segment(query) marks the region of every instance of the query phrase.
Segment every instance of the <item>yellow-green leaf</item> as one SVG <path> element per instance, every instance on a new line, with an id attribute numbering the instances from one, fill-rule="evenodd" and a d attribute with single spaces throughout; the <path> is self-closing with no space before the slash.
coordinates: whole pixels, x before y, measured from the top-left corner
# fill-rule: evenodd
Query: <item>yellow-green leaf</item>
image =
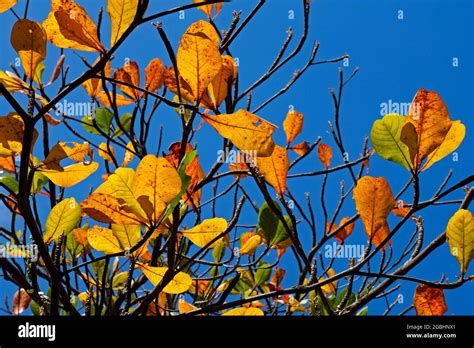
<path id="1" fill-rule="evenodd" d="M 57 240 L 62 234 L 66 235 L 76 227 L 80 220 L 81 216 L 81 208 L 74 198 L 66 198 L 56 205 L 53 208 L 49 214 L 45 226 L 44 242 L 47 244 L 54 240 Z"/>
<path id="2" fill-rule="evenodd" d="M 461 273 L 466 274 L 470 262 L 474 257 L 474 220 L 471 212 L 465 209 L 459 209 L 450 219 L 446 228 L 446 238 L 450 248 L 451 254 L 456 257 L 460 264 Z"/>
<path id="3" fill-rule="evenodd" d="M 119 241 L 110 229 L 98 226 L 94 226 L 87 231 L 87 239 L 91 247 L 107 255 L 112 254 L 119 253 L 123 251 L 123 249 L 120 245 Z"/>

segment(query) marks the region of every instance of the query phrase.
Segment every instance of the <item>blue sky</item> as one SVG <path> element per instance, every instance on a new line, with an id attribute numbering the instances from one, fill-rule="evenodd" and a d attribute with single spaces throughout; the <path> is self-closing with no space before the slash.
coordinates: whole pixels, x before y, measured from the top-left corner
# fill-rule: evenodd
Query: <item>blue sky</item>
<path id="1" fill-rule="evenodd" d="M 342 135 L 351 160 L 361 153 L 363 138 L 369 134 L 373 122 L 380 117 L 381 104 L 386 102 L 409 103 L 420 87 L 438 92 L 443 98 L 453 119 L 460 119 L 467 127 L 466 139 L 457 151 L 459 159 L 456 163 L 450 155 L 421 175 L 421 200 L 430 198 L 446 175 L 449 169 L 453 169 L 452 184 L 473 173 L 474 166 L 471 153 L 474 143 L 470 131 L 474 126 L 471 100 L 473 92 L 473 3 L 469 0 L 429 0 L 408 1 L 346 0 L 340 1 L 320 0 L 313 3 L 308 41 L 298 57 L 253 93 L 253 107 L 258 106 L 286 84 L 294 72 L 305 64 L 315 39 L 321 43 L 317 60 L 334 58 L 346 53 L 350 55 L 349 67 L 338 63 L 312 67 L 288 92 L 260 111 L 258 115 L 281 127 L 274 136 L 277 143 L 284 146 L 285 138 L 281 125 L 291 104 L 305 116 L 304 130 L 296 140 L 313 142 L 318 136 L 334 148 L 333 166 L 343 162 L 328 131 L 327 120 L 333 120 L 333 104 L 327 89 L 338 86 L 338 67 L 342 66 L 346 77 L 358 66 L 361 70 L 345 89 L 341 109 Z M 231 46 L 231 53 L 239 59 L 239 78 L 242 91 L 268 69 L 286 36 L 285 31 L 291 26 L 294 31 L 293 47 L 301 33 L 302 13 L 300 1 L 270 0 Z M 143 71 L 151 58 L 158 57 L 170 65 L 164 47 L 152 25 L 145 24 L 116 52 L 113 68 L 121 66 L 125 59 L 136 60 Z M 453 282 L 459 271 L 458 262 L 449 254 L 448 245 L 443 245 L 409 275 L 438 281 L 444 273 Z M 371 161 L 369 175 L 385 176 L 394 192 L 398 192 L 410 177 L 405 168 L 374 155 Z M 420 212 L 425 222 L 426 243 L 442 232 L 449 218 L 457 209 L 457 205 L 442 205 Z M 206 172 L 214 162 L 222 140 L 208 125 L 204 125 L 196 137 L 201 164 Z M 474 314 L 473 283 L 468 283 L 460 289 L 444 291 L 450 314 Z M 319 222 L 318 231 L 322 230 L 322 215 L 319 202 L 321 177 L 289 180 L 289 187 L 294 196 L 303 201 L 305 192 L 311 193 Z M 180 136 L 180 122 L 173 110 L 162 108 L 155 114 L 153 131 L 157 134 L 160 125 L 164 126 L 164 149 Z M 176 50 L 181 33 L 194 21 L 205 18 L 201 11 L 189 10 L 183 20 L 174 15 L 162 19 L 163 26 Z M 225 29 L 231 20 L 233 11 L 242 9 L 245 16 L 257 1 L 235 1 L 225 6 L 216 21 L 218 28 Z M 343 171 L 330 176 L 326 193 L 327 203 L 330 215 L 337 203 L 340 179 L 350 184 L 349 172 Z M 9 34 L 0 37 L 0 70 L 8 70 L 16 55 L 9 42 Z M 388 299 L 392 303 L 398 294 L 403 295 L 404 303 L 397 306 L 392 313 L 398 313 L 412 303 L 415 284 L 406 283 Z M 51 8 L 48 0 L 31 1 L 30 18 L 42 22 Z M 291 285 L 296 276 L 291 251 L 283 256 L 281 266 L 288 271 L 284 285 Z M 79 58 L 70 50 L 65 50 L 71 78 L 79 75 L 83 66 Z M 314 154 L 293 169 L 292 173 L 323 169 Z M 395 256 L 415 227 L 411 221 L 393 240 Z M 79 1 L 95 21 L 100 6 L 105 6 L 105 1 L 84 1 Z M 359 221 L 347 243 L 365 244 L 367 238 Z M 49 76 L 58 56 L 58 49 L 49 44 L 45 76 Z M 151 1 L 150 13 L 190 1 Z M 61 125 L 53 130 L 52 142 L 61 139 L 77 140 Z M 3 13 L 0 27 L 3 33 L 9 33 L 15 20 L 11 13 Z M 81 88 L 66 98 L 70 102 L 88 102 L 87 96 Z M 246 179 L 245 185 L 259 205 L 264 201 L 251 180 Z M 381 300 L 369 304 L 369 314 L 381 314 L 385 309 L 385 302 Z M 257 218 L 252 209 L 244 209 L 242 223 L 255 224 Z M 217 208 L 217 215 L 230 219 L 232 206 L 220 203 Z M 67 190 L 66 196 L 76 196 L 79 201 L 86 197 L 83 186 Z M 355 212 L 353 201 L 348 198 L 340 216 L 352 216 Z M 104 170 L 103 163 L 101 169 L 82 185 L 97 185 Z M 108 20 L 104 12 L 103 43 L 108 44 Z M 303 244 L 310 242 L 310 231 L 302 229 L 300 233 Z M 0 112 L 3 116 L 11 110 L 3 99 L 0 103 Z M 336 260 L 335 271 L 343 270 L 348 260 Z M 25 0 L 20 0 L 15 9 L 22 14 Z M 77 52 L 94 62 L 96 54 Z M 462 191 L 447 197 L 448 199 L 462 199 Z M 0 296 L 13 292 L 2 284 Z M 233 180 L 228 178 L 220 183 L 221 190 Z M 411 194 L 409 189 L 402 198 L 410 202 Z M 393 227 L 399 218 L 391 217 L 388 223 Z M 151 138 L 153 150 L 156 146 L 157 136 Z M 289 11 L 295 11 L 294 19 L 289 18 Z M 203 199 L 212 194 L 208 189 Z M 457 57 L 458 67 L 452 66 Z M 272 252 L 270 262 L 276 256 Z M 40 212 L 46 216 L 47 209 Z M 6 223 L 2 216 L 0 224 Z"/>

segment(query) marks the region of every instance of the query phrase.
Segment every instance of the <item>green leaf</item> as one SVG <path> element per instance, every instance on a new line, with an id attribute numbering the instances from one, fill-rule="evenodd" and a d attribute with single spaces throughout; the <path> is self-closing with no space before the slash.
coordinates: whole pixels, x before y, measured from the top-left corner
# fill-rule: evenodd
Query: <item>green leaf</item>
<path id="1" fill-rule="evenodd" d="M 4 186 L 5 187 L 9 190 L 13 192 L 14 194 L 18 194 L 19 189 L 17 180 L 12 176 L 8 174 L 0 177 L 0 185 Z"/>
<path id="2" fill-rule="evenodd" d="M 34 316 L 40 316 L 40 306 L 36 302 L 32 300 L 30 304 L 30 308 Z"/>
<path id="3" fill-rule="evenodd" d="M 269 206 L 266 201 L 261 207 L 259 211 L 258 218 L 258 228 L 267 244 L 271 246 L 274 246 L 283 241 L 289 238 L 288 234 L 283 224 L 278 217 Z M 288 216 L 284 216 L 285 220 L 289 227 L 291 225 L 291 220 Z M 275 200 L 274 204 L 281 213 L 281 209 L 278 203 Z"/>
<path id="4" fill-rule="evenodd" d="M 356 316 L 367 316 L 369 308 L 367 306 L 363 308 L 358 312 L 357 311 Z"/>
<path id="5" fill-rule="evenodd" d="M 46 221 L 44 239 L 46 244 L 47 244 L 61 236 L 61 234 L 67 235 L 79 222 L 81 218 L 81 208 L 74 198 L 66 198 L 53 207 Z"/>
<path id="6" fill-rule="evenodd" d="M 100 133 L 94 126 L 94 119 L 97 126 L 100 130 L 106 134 L 110 134 L 110 129 L 111 123 L 114 117 L 114 115 L 109 109 L 101 107 L 95 111 L 95 118 L 91 115 L 86 115 L 82 120 L 84 129 L 89 133 L 99 135 Z"/>
<path id="7" fill-rule="evenodd" d="M 259 286 L 267 282 L 270 278 L 272 270 L 271 265 L 262 261 L 260 261 L 257 266 L 257 269 L 254 276 L 255 284 L 257 286 Z"/>
<path id="8" fill-rule="evenodd" d="M 179 116 L 184 118 L 185 123 L 187 123 L 191 117 L 191 113 L 189 109 L 187 109 L 183 106 L 179 106 L 181 107 L 175 107 L 174 109 L 178 115 Z M 173 99 L 173 102 L 178 103 L 180 103 L 179 98 L 179 96 L 175 95 Z"/>
<path id="9" fill-rule="evenodd" d="M 221 261 L 225 251 L 225 244 L 221 239 L 215 246 L 213 249 L 212 254 L 213 257 L 215 262 L 218 263 Z"/>
<path id="10" fill-rule="evenodd" d="M 126 113 L 121 116 L 120 125 L 121 123 L 123 129 L 127 132 L 129 132 L 131 127 L 132 114 L 130 113 Z M 120 136 L 123 135 L 123 132 L 119 126 L 118 125 L 114 132 L 112 137 L 115 138 Z"/>
<path id="11" fill-rule="evenodd" d="M 33 178 L 31 191 L 34 193 L 38 193 L 44 186 L 49 180 L 47 177 L 40 172 L 35 172 Z"/>
<path id="12" fill-rule="evenodd" d="M 400 164 L 408 170 L 411 170 L 410 152 L 408 147 L 401 139 L 402 133 L 402 129 L 405 123 L 406 117 L 396 114 L 387 114 L 380 120 L 376 120 L 373 125 L 370 135 L 371 141 L 375 151 L 383 158 L 390 161 Z M 414 143 L 411 139 L 405 138 L 406 142 Z M 411 137 L 413 134 L 404 134 L 405 137 Z M 410 129 L 406 129 L 408 132 Z"/>

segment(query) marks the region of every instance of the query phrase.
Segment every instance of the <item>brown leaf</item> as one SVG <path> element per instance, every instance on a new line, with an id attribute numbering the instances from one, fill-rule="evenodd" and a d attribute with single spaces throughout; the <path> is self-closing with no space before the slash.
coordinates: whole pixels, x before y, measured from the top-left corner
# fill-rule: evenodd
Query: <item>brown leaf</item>
<path id="1" fill-rule="evenodd" d="M 14 296 L 13 297 L 13 309 L 12 314 L 14 315 L 18 315 L 22 313 L 28 308 L 31 301 L 31 298 L 27 292 L 22 287 L 19 291 L 15 292 Z"/>
<path id="2" fill-rule="evenodd" d="M 424 284 L 421 284 L 416 287 L 413 303 L 415 307 L 416 311 L 416 315 L 421 316 L 441 316 L 445 314 L 448 309 L 445 300 L 444 293 L 443 289 L 430 287 Z"/>

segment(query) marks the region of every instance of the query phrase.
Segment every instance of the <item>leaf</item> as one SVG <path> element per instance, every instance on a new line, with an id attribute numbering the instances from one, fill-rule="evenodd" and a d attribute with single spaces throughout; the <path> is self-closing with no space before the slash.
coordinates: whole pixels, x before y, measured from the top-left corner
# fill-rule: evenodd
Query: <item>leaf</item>
<path id="1" fill-rule="evenodd" d="M 210 116 L 206 114 L 202 116 L 204 120 L 208 122 L 221 136 L 229 140 L 240 150 L 258 157 L 267 157 L 271 156 L 275 147 L 272 137 L 275 126 L 255 115 L 247 111 L 241 109 L 232 114 L 221 114 L 217 116 Z"/>
<path id="2" fill-rule="evenodd" d="M 191 287 L 192 283 L 192 278 L 187 274 L 183 272 L 178 272 L 173 278 L 163 289 L 164 292 L 170 294 L 178 294 L 186 292 Z M 168 267 L 154 267 L 146 265 L 141 263 L 137 263 L 138 268 L 142 271 L 147 278 L 154 286 L 158 286 L 161 282 L 165 274 L 168 271 Z"/>
<path id="3" fill-rule="evenodd" d="M 74 229 L 80 221 L 81 215 L 81 208 L 74 198 L 66 198 L 56 205 L 54 206 L 49 214 L 45 224 L 45 229 L 44 240 L 47 245 L 52 241 L 56 241 L 61 235 L 66 235 Z"/>
<path id="4" fill-rule="evenodd" d="M 336 280 L 334 280 L 334 281 L 322 286 L 321 289 L 325 294 L 330 295 L 335 295 L 335 294 L 337 290 L 337 285 L 338 281 Z M 336 273 L 331 267 L 327 272 L 327 274 L 328 278 L 329 278 L 333 277 Z M 322 277 L 318 279 L 320 281 L 327 279 L 325 277 Z"/>
<path id="5" fill-rule="evenodd" d="M 471 212 L 465 209 L 459 209 L 450 219 L 446 228 L 446 238 L 450 248 L 451 254 L 456 257 L 460 265 L 460 270 L 462 274 L 466 273 L 470 262 L 474 257 L 474 220 Z"/>
<path id="6" fill-rule="evenodd" d="M 353 222 L 343 228 L 333 236 L 340 244 L 343 244 L 345 239 L 352 234 L 354 227 L 355 223 Z M 332 232 L 344 225 L 349 219 L 348 217 L 343 217 L 340 221 L 338 227 L 335 226 L 337 225 L 332 225 L 332 228 L 330 222 L 327 222 L 326 227 L 327 232 Z"/>
<path id="7" fill-rule="evenodd" d="M 90 148 L 89 143 L 85 142 L 82 144 L 74 142 L 69 143 L 63 142 L 58 142 L 51 150 L 45 160 L 40 164 L 39 168 L 55 169 L 59 169 L 61 161 L 68 158 L 76 162 L 82 162 L 89 158 L 93 156 L 92 151 Z M 72 146 L 68 145 L 71 144 Z"/>
<path id="8" fill-rule="evenodd" d="M 0 171 L 2 170 L 14 173 L 16 172 L 16 169 L 13 156 L 3 157 L 0 156 Z"/>
<path id="9" fill-rule="evenodd" d="M 79 163 L 57 169 L 51 169 L 43 168 L 39 171 L 55 184 L 61 187 L 67 188 L 75 185 L 80 182 L 84 180 L 92 174 L 98 169 L 99 165 L 97 162 L 93 162 L 89 164 Z"/>
<path id="10" fill-rule="evenodd" d="M 289 237 L 285 228 L 283 224 L 279 219 L 277 215 L 272 211 L 267 202 L 265 202 L 260 208 L 258 216 L 258 230 L 262 235 L 266 243 L 271 246 L 275 246 L 281 242 L 287 240 Z M 284 216 L 285 220 L 291 229 L 291 220 L 288 216 Z M 276 207 L 280 212 L 282 210 L 276 201 L 273 202 Z"/>
<path id="11" fill-rule="evenodd" d="M 3 175 L 1 176 L 0 177 L 0 185 L 3 185 L 15 194 L 19 194 L 18 193 L 19 188 L 17 180 L 12 176 L 10 175 Z"/>
<path id="12" fill-rule="evenodd" d="M 332 153 L 332 148 L 329 146 L 325 144 L 322 143 L 318 145 L 318 157 L 321 162 L 326 169 L 330 166 L 333 154 Z"/>
<path id="13" fill-rule="evenodd" d="M 255 285 L 258 286 L 262 285 L 267 282 L 270 278 L 272 270 L 272 266 L 269 264 L 262 261 L 260 261 L 257 266 L 257 267 L 254 278 L 255 282 Z"/>
<path id="14" fill-rule="evenodd" d="M 121 204 L 117 199 L 109 195 L 101 193 L 93 193 L 81 203 L 82 211 L 95 220 L 104 223 L 131 225 L 141 225 L 145 223 L 144 219 L 142 218 L 125 204 Z"/>
<path id="15" fill-rule="evenodd" d="M 388 224 L 386 220 L 394 205 L 394 198 L 392 192 L 388 183 L 384 177 L 375 178 L 370 176 L 366 176 L 358 180 L 357 185 L 353 193 L 353 198 L 355 202 L 356 208 L 364 225 L 365 231 L 369 239 L 377 247 L 387 236 L 389 232 Z"/>
<path id="16" fill-rule="evenodd" d="M 416 168 L 421 168 L 421 162 L 438 147 L 442 144 L 452 124 L 447 108 L 440 95 L 433 91 L 427 91 L 422 88 L 419 89 L 410 106 L 407 117 L 407 123 L 411 123 L 415 128 L 418 136 L 418 148 L 415 165 Z"/>
<path id="17" fill-rule="evenodd" d="M 242 234 L 240 241 L 241 247 L 239 251 L 240 256 L 241 255 L 253 255 L 257 248 L 261 245 L 263 240 L 261 236 L 253 232 L 247 232 Z"/>
<path id="18" fill-rule="evenodd" d="M 199 309 L 199 308 L 187 302 L 183 299 L 179 299 L 178 302 L 178 310 L 180 314 L 185 314 Z"/>
<path id="19" fill-rule="evenodd" d="M 146 213 L 150 221 L 155 222 L 159 222 L 166 208 L 181 191 L 182 183 L 181 179 L 175 168 L 164 158 L 158 158 L 153 155 L 147 155 L 140 161 L 133 179 L 132 190 L 141 206 Z"/>
<path id="20" fill-rule="evenodd" d="M 110 18 L 111 26 L 111 38 L 110 47 L 113 47 L 117 41 L 121 38 L 124 33 L 130 26 L 133 22 L 135 18 L 137 12 L 139 0 L 107 0 L 107 12 Z"/>
<path id="21" fill-rule="evenodd" d="M 12 7 L 16 5 L 18 1 L 19 0 L 2 0 L 0 3 L 0 13 L 6 12 L 8 10 Z"/>
<path id="22" fill-rule="evenodd" d="M 11 38 L 10 40 L 13 47 L 16 50 L 21 61 L 25 72 L 31 82 L 34 78 L 35 73 L 38 66 L 46 57 L 46 44 L 47 38 L 46 33 L 41 24 L 27 19 L 19 19 L 14 25 L 11 34 Z"/>
<path id="23" fill-rule="evenodd" d="M 120 202 L 125 204 L 128 209 L 140 216 L 143 220 L 147 220 L 147 216 L 143 209 L 140 205 L 137 198 L 138 198 L 132 188 L 133 182 L 135 175 L 135 171 L 130 168 L 117 168 L 113 174 L 109 176 L 106 182 L 99 186 L 95 192 L 108 195 Z"/>
<path id="24" fill-rule="evenodd" d="M 123 251 L 124 250 L 129 249 L 136 245 L 142 239 L 141 232 L 141 227 L 136 225 L 118 225 L 112 224 L 111 228 L 114 235 L 117 239 Z M 134 255 L 138 257 L 143 256 L 148 252 L 148 241 L 146 241 L 138 250 L 134 252 Z"/>
<path id="25" fill-rule="evenodd" d="M 90 115 L 86 115 L 82 120 L 84 129 L 92 134 L 98 134 L 96 135 L 102 134 L 94 126 L 94 120 L 97 127 L 104 133 L 108 135 L 110 133 L 111 123 L 114 117 L 114 115 L 109 109 L 100 107 L 95 112 L 95 118 Z"/>
<path id="26" fill-rule="evenodd" d="M 134 159 L 135 155 L 134 156 L 135 151 L 134 146 L 132 142 L 128 142 L 126 148 L 125 147 L 124 158 L 122 163 L 122 167 L 124 167 L 128 165 Z"/>
<path id="27" fill-rule="evenodd" d="M 124 106 L 129 105 L 135 102 L 133 99 L 129 99 L 129 98 L 121 94 L 117 93 L 115 96 L 115 101 L 112 93 L 110 93 L 110 101 L 107 94 L 107 93 L 103 91 L 102 91 L 97 94 L 98 102 L 106 107 L 111 108 L 113 103 L 116 107 L 120 107 Z"/>
<path id="28" fill-rule="evenodd" d="M 163 85 L 164 71 L 164 66 L 162 62 L 159 58 L 155 58 L 150 61 L 148 65 L 145 69 L 145 89 L 151 92 L 154 92 L 159 89 Z"/>
<path id="29" fill-rule="evenodd" d="M 287 114 L 285 119 L 283 123 L 283 128 L 285 132 L 288 144 L 292 142 L 302 131 L 304 118 L 303 114 L 299 113 L 294 110 L 290 110 Z"/>
<path id="30" fill-rule="evenodd" d="M 7 90 L 8 91 L 12 93 L 20 91 L 27 93 L 28 93 L 29 86 L 22 80 L 19 78 L 14 74 L 8 71 L 4 72 L 5 71 L 0 71 L 0 83 L 4 85 Z M 1 92 L 0 95 L 2 95 Z"/>
<path id="31" fill-rule="evenodd" d="M 305 141 L 290 147 L 290 149 L 294 151 L 296 153 L 301 156 L 306 154 L 309 150 L 309 145 L 307 141 Z"/>
<path id="32" fill-rule="evenodd" d="M 423 171 L 429 168 L 433 164 L 445 157 L 454 151 L 459 147 L 463 140 L 465 136 L 466 130 L 465 126 L 458 120 L 452 122 L 452 124 L 446 136 L 440 146 L 436 148 L 433 152 L 429 154 L 422 168 Z"/>
<path id="33" fill-rule="evenodd" d="M 13 307 L 12 314 L 15 315 L 19 315 L 25 311 L 29 307 L 31 300 L 31 298 L 25 289 L 22 288 L 15 292 L 15 293 L 13 297 Z"/>
<path id="34" fill-rule="evenodd" d="M 89 96 L 94 97 L 98 96 L 102 88 L 102 79 L 100 78 L 91 78 L 86 81 L 82 83 L 83 88 L 84 88 Z M 105 77 L 110 77 L 111 72 L 110 61 L 107 61 L 103 70 L 99 71 L 97 74 L 101 76 L 103 75 Z M 100 57 L 98 58 L 97 58 L 93 65 L 95 67 L 98 62 L 100 61 Z"/>
<path id="35" fill-rule="evenodd" d="M 212 4 L 199 6 L 198 9 L 202 11 L 206 14 L 209 19 L 214 18 L 216 18 L 222 8 L 223 3 L 218 3 L 216 4 Z M 194 4 L 195 3 L 205 2 L 203 0 L 193 0 Z M 214 16 L 212 13 L 214 10 Z"/>
<path id="36" fill-rule="evenodd" d="M 95 24 L 90 18 L 87 13 L 82 7 L 72 0 L 52 0 L 52 10 L 48 15 L 47 19 L 43 22 L 43 26 L 46 31 L 48 39 L 51 43 L 61 48 L 68 48 L 93 52 L 103 52 L 105 49 L 100 42 L 97 35 L 97 28 Z"/>
<path id="37" fill-rule="evenodd" d="M 42 60 L 37 66 L 35 71 L 33 81 L 39 85 L 41 85 L 43 84 L 42 79 L 45 68 L 44 62 Z"/>
<path id="38" fill-rule="evenodd" d="M 235 308 L 226 312 L 221 315 L 223 316 L 264 316 L 264 312 L 261 309 L 253 307 L 238 307 L 240 308 Z"/>
<path id="39" fill-rule="evenodd" d="M 116 158 L 115 151 L 116 150 L 112 147 L 113 146 L 104 142 L 100 144 L 98 150 L 98 155 L 105 160 L 111 163 L 114 163 L 114 159 Z"/>
<path id="40" fill-rule="evenodd" d="M 202 223 L 197 225 L 190 229 L 182 231 L 183 235 L 196 245 L 203 248 L 210 242 L 215 238 L 224 232 L 227 228 L 227 221 L 223 218 L 213 218 L 211 219 L 205 219 Z M 214 241 L 208 248 L 212 248 L 217 245 L 218 241 Z"/>
<path id="41" fill-rule="evenodd" d="M 24 122 L 18 114 L 12 112 L 5 116 L 0 117 L 0 156 L 5 157 L 15 155 L 21 153 L 23 146 L 22 146 L 24 130 Z M 35 142 L 38 135 L 35 129 L 33 137 L 32 142 L 33 144 Z"/>
<path id="42" fill-rule="evenodd" d="M 122 68 L 117 69 L 114 76 L 116 80 L 133 86 L 139 87 L 140 83 L 140 74 L 138 64 L 134 61 L 127 61 Z M 122 84 L 117 84 L 121 91 L 129 97 L 135 99 L 133 100 L 137 100 L 142 96 L 139 90 L 135 88 Z"/>
<path id="43" fill-rule="evenodd" d="M 423 284 L 416 287 L 413 303 L 416 311 L 416 316 L 441 316 L 445 314 L 448 309 L 445 300 L 444 293 L 443 289 L 439 288 L 433 288 Z"/>
<path id="44" fill-rule="evenodd" d="M 87 239 L 91 247 L 107 255 L 119 253 L 123 251 L 123 249 L 120 245 L 119 241 L 110 229 L 105 228 L 97 226 L 95 226 L 87 230 Z"/>
<path id="45" fill-rule="evenodd" d="M 257 157 L 257 167 L 261 173 L 272 187 L 274 187 L 278 195 L 283 195 L 285 191 L 287 186 L 286 181 L 290 164 L 289 162 L 287 150 L 280 146 L 276 145 L 272 154 L 270 157 Z"/>
<path id="46" fill-rule="evenodd" d="M 395 114 L 387 114 L 380 120 L 374 122 L 370 135 L 371 141 L 374 148 L 378 155 L 387 160 L 400 164 L 408 170 L 411 170 L 412 165 L 411 163 L 409 149 L 407 145 L 401 141 L 401 137 L 402 129 L 405 123 L 406 118 L 403 116 Z"/>
<path id="47" fill-rule="evenodd" d="M 216 34 L 212 25 L 204 21 L 198 21 L 190 26 L 183 35 L 181 39 L 177 54 L 177 62 L 179 73 L 189 86 L 195 101 L 201 98 L 209 85 L 220 71 L 222 64 L 222 59 L 216 43 L 212 33 Z"/>
<path id="48" fill-rule="evenodd" d="M 218 107 L 224 101 L 227 96 L 229 89 L 229 85 L 231 84 L 234 77 L 234 67 L 235 63 L 233 58 L 230 56 L 222 56 L 222 66 L 220 70 L 211 83 L 208 88 L 210 98 L 215 106 Z"/>

